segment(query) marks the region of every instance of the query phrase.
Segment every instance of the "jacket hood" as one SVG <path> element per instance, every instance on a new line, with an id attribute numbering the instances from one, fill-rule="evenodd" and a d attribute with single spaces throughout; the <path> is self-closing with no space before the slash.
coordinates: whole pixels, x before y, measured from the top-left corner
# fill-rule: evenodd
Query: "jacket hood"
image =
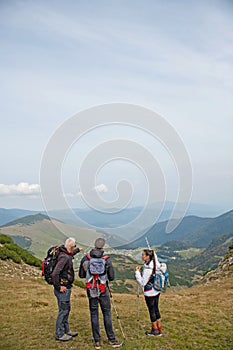
<path id="1" fill-rule="evenodd" d="M 103 250 L 96 249 L 92 249 L 90 252 L 90 256 L 94 258 L 101 258 L 103 256 L 104 252 Z"/>
<path id="2" fill-rule="evenodd" d="M 70 255 L 72 254 L 68 252 L 64 245 L 63 245 L 59 247 L 59 251 L 65 253 L 69 255 Z"/>

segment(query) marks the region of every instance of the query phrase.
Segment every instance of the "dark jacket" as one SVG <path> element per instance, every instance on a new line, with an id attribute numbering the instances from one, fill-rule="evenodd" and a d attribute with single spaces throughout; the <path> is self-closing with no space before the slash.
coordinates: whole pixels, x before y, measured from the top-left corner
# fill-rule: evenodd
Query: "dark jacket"
<path id="1" fill-rule="evenodd" d="M 72 287 L 72 284 L 74 280 L 73 258 L 73 256 L 79 252 L 79 248 L 77 248 L 72 252 L 74 253 L 68 253 L 68 252 L 64 245 L 63 245 L 58 249 L 60 249 L 60 253 L 59 254 L 57 263 L 52 274 L 52 279 L 54 287 L 58 290 L 60 290 L 60 286 L 66 286 L 68 289 Z"/>
<path id="2" fill-rule="evenodd" d="M 82 278 L 86 278 L 86 273 L 89 259 L 88 261 L 88 259 L 86 255 L 82 258 L 80 265 L 79 272 L 79 277 Z M 113 281 L 114 279 L 114 271 L 112 263 L 109 257 L 106 261 L 106 269 L 107 277 L 109 281 Z M 90 252 L 90 256 L 94 258 L 100 258 L 104 256 L 104 251 L 102 250 L 96 249 L 92 249 Z"/>

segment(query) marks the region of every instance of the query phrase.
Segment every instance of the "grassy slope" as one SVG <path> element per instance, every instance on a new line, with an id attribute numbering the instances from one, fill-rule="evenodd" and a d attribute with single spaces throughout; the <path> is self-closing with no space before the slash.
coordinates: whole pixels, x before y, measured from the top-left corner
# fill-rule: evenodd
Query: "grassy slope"
<path id="1" fill-rule="evenodd" d="M 90 242 L 95 240 L 101 234 L 97 234 L 95 230 L 91 230 L 70 225 L 69 225 L 56 221 L 56 226 L 49 220 L 44 220 L 40 221 L 30 224 L 18 224 L 10 226 L 6 226 L 1 228 L 1 233 L 6 234 L 12 236 L 16 236 L 27 237 L 31 239 L 32 243 L 29 249 L 35 255 L 40 258 L 44 258 L 50 246 L 59 244 L 64 242 L 67 236 L 72 236 L 78 241 L 80 245 L 85 244 L 89 246 Z"/>
<path id="2" fill-rule="evenodd" d="M 210 285 L 168 292 L 161 296 L 161 311 L 163 318 L 164 335 L 160 338 L 148 338 L 143 334 L 150 324 L 144 301 L 140 295 L 140 323 L 137 322 L 138 312 L 136 294 L 126 295 L 115 294 L 115 302 L 128 340 L 123 349 L 136 350 L 151 349 L 166 350 L 200 349 L 204 350 L 215 349 L 231 349 L 233 338 L 231 330 L 233 319 L 232 301 L 233 293 L 233 278 L 231 277 L 220 284 L 216 282 Z M 70 322 L 73 329 L 79 330 L 80 335 L 71 342 L 65 344 L 57 343 L 54 339 L 54 331 L 57 309 L 52 287 L 46 284 L 36 275 L 29 277 L 23 273 L 18 264 L 14 265 L 14 274 L 8 267 L 5 262 L 0 261 L 0 277 L 2 282 L 0 286 L 0 306 L 4 313 L 0 325 L 0 349 L 9 350 L 47 349 L 51 350 L 60 349 L 92 349 L 91 332 L 87 300 L 83 290 L 74 287 L 72 295 L 72 309 L 70 317 Z M 113 319 L 117 337 L 122 338 L 114 312 Z M 101 321 L 101 333 L 105 339 L 102 320 Z M 108 345 L 104 344 L 102 349 L 109 349 Z M 10 270 L 10 277 L 5 273 Z"/>

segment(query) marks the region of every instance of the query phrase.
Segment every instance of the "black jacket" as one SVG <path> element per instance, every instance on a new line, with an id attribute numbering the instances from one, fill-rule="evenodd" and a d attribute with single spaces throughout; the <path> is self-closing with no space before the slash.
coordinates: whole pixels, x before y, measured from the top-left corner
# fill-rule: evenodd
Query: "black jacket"
<path id="1" fill-rule="evenodd" d="M 62 245 L 59 249 L 60 251 L 57 263 L 52 274 L 52 279 L 54 287 L 58 290 L 60 290 L 60 286 L 66 286 L 67 288 L 71 288 L 74 280 L 74 276 L 73 261 L 73 256 L 79 252 L 79 248 L 77 248 L 72 252 L 74 253 L 68 253 L 68 252 L 64 245 Z"/>
<path id="2" fill-rule="evenodd" d="M 82 258 L 80 265 L 79 272 L 79 277 L 82 278 L 86 278 L 86 274 L 88 262 L 89 261 L 86 255 Z M 114 275 L 114 269 L 111 261 L 110 258 L 106 260 L 106 269 L 107 277 L 109 281 L 113 281 L 115 276 Z M 94 258 L 100 258 L 104 256 L 104 251 L 102 250 L 96 249 L 92 249 L 90 252 L 90 256 Z"/>

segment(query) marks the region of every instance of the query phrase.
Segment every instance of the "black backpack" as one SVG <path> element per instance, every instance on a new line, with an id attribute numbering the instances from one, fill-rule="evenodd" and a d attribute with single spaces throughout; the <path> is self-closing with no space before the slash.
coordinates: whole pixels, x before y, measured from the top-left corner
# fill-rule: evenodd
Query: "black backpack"
<path id="1" fill-rule="evenodd" d="M 52 279 L 52 274 L 55 267 L 57 263 L 59 254 L 60 252 L 60 246 L 53 246 L 48 250 L 46 258 L 42 261 L 42 276 L 44 276 L 46 282 L 51 285 L 53 284 Z"/>

